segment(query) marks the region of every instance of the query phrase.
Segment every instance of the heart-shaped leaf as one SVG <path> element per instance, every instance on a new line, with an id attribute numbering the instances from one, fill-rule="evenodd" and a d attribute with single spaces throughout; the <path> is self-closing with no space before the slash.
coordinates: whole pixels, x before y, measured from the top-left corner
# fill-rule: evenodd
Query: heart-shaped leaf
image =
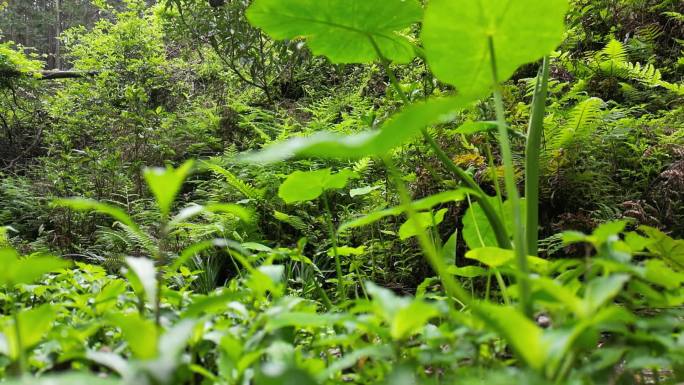
<path id="1" fill-rule="evenodd" d="M 487 94 L 494 83 L 491 65 L 491 58 L 489 42 L 491 37 L 496 58 L 497 76 L 498 81 L 506 81 L 519 66 L 535 61 L 548 54 L 562 42 L 564 31 L 564 17 L 568 7 L 568 0 L 465 0 L 461 1 L 445 0 L 431 0 L 425 14 L 422 36 L 427 59 L 433 72 L 440 80 L 453 85 L 463 94 L 476 99 Z"/>

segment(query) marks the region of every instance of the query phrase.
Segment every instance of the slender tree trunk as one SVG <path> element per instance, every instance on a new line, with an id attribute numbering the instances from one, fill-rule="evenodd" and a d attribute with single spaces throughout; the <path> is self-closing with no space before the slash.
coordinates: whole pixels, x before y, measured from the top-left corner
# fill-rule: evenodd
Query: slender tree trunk
<path id="1" fill-rule="evenodd" d="M 54 51 L 55 59 L 55 68 L 60 71 L 61 68 L 61 42 L 60 37 L 62 30 L 62 3 L 61 5 L 62 0 L 55 0 L 56 14 L 56 22 L 55 45 L 55 53 Z"/>

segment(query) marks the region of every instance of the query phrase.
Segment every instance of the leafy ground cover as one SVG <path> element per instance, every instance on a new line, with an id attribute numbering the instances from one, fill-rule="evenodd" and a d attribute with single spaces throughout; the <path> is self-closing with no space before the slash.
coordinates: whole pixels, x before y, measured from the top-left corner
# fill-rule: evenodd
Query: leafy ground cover
<path id="1" fill-rule="evenodd" d="M 3 168 L 0 172 L 0 306 L 0 375 L 7 384 L 494 384 L 676 384 L 684 381 L 684 290 L 684 203 L 683 10 L 677 1 L 453 0 L 314 1 L 310 0 L 170 0 L 158 3 L 93 1 L 102 17 L 90 27 L 73 27 L 62 34 L 70 76 L 56 83 L 47 79 L 40 56 L 13 42 L 0 44 L 0 114 Z"/>

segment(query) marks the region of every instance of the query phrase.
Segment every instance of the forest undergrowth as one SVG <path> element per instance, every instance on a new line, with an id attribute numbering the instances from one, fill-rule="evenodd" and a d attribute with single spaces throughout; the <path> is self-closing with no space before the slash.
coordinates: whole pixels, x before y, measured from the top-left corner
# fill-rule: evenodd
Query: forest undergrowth
<path id="1" fill-rule="evenodd" d="M 156 0 L 0 0 L 0 383 L 53 385 L 104 384 L 158 385 L 487 384 L 684 384 L 684 4 L 677 0 Z"/>

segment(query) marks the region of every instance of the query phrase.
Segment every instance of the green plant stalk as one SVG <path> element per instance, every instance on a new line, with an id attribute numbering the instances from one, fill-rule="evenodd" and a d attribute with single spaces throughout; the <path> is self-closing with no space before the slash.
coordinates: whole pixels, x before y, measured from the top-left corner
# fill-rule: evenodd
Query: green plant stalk
<path id="1" fill-rule="evenodd" d="M 161 304 L 162 290 L 164 286 L 165 276 L 166 275 L 164 269 L 167 263 L 167 260 L 165 252 L 165 241 L 168 234 L 168 218 L 163 218 L 160 228 L 160 236 L 157 248 L 157 264 L 158 262 L 157 271 L 157 294 L 154 306 L 155 323 L 159 328 L 161 325 Z"/>
<path id="2" fill-rule="evenodd" d="M 455 164 L 441 148 L 427 131 L 423 130 L 423 136 L 429 145 L 443 165 L 462 182 L 469 188 L 473 190 L 477 193 L 474 197 L 478 201 L 494 232 L 496 237 L 498 246 L 505 249 L 511 249 L 511 243 L 504 225 L 499 214 L 491 203 L 487 198 L 488 196 L 476 182 L 467 173 L 467 172 Z"/>
<path id="3" fill-rule="evenodd" d="M 506 190 L 508 198 L 511 202 L 513 210 L 514 249 L 519 270 L 521 275 L 518 279 L 518 283 L 520 290 L 520 303 L 521 309 L 526 316 L 531 317 L 533 308 L 531 302 L 530 287 L 528 279 L 529 271 L 527 257 L 525 238 L 525 230 L 523 222 L 520 198 L 517 188 L 511 147 L 508 135 L 508 131 L 505 119 L 505 111 L 498 76 L 498 72 L 493 38 L 490 36 L 488 40 L 489 46 L 491 70 L 494 84 L 494 97 L 500 145 L 504 167 L 505 181 Z"/>
<path id="4" fill-rule="evenodd" d="M 397 188 L 402 205 L 409 219 L 418 231 L 417 237 L 422 250 L 428 262 L 437 274 L 441 281 L 447 294 L 465 306 L 473 305 L 473 301 L 469 295 L 448 271 L 448 267 L 438 253 L 433 242 L 429 238 L 425 230 L 422 230 L 420 224 L 417 213 L 412 204 L 411 198 L 407 188 L 403 182 L 399 173 L 391 159 L 387 156 L 384 161 L 389 171 L 389 173 Z"/>
<path id="5" fill-rule="evenodd" d="M 324 192 L 322 199 L 326 213 L 325 218 L 332 246 L 338 281 L 338 298 L 343 301 L 346 300 L 346 291 L 343 273 L 342 271 L 341 262 L 338 250 L 337 240 L 337 236 L 332 219 L 332 212 L 326 195 Z"/>
<path id="6" fill-rule="evenodd" d="M 510 305 L 510 298 L 508 295 L 508 290 L 505 282 L 502 275 L 498 269 L 494 269 L 495 276 L 498 284 L 500 288 L 502 297 L 506 305 Z"/>
<path id="7" fill-rule="evenodd" d="M 487 198 L 487 195 L 465 170 L 456 165 L 442 149 L 432 136 L 425 129 L 421 131 L 424 138 L 442 164 L 463 183 L 469 188 L 477 192 L 477 200 L 480 204 L 488 220 L 494 231 L 499 247 L 507 249 L 511 249 L 511 244 L 504 225 L 500 216 L 496 211 Z M 390 79 L 390 83 L 405 104 L 411 104 L 408 96 L 404 93 L 394 72 L 391 68 L 388 61 L 383 55 L 373 36 L 368 36 L 380 60 L 382 67 Z"/>
<path id="8" fill-rule="evenodd" d="M 543 60 L 541 71 L 537 78 L 532 104 L 532 108 L 527 137 L 525 160 L 525 187 L 526 209 L 526 235 L 527 251 L 529 255 L 538 256 L 539 200 L 539 179 L 540 175 L 539 164 L 544 118 L 548 93 L 549 65 L 549 58 L 547 55 Z"/>
<path id="9" fill-rule="evenodd" d="M 19 375 L 22 376 L 24 375 L 27 369 L 27 362 L 26 353 L 24 350 L 23 344 L 21 336 L 21 332 L 18 314 L 18 312 L 14 309 L 13 314 L 14 327 L 16 335 L 16 342 L 17 346 L 16 346 L 18 353 Z"/>

